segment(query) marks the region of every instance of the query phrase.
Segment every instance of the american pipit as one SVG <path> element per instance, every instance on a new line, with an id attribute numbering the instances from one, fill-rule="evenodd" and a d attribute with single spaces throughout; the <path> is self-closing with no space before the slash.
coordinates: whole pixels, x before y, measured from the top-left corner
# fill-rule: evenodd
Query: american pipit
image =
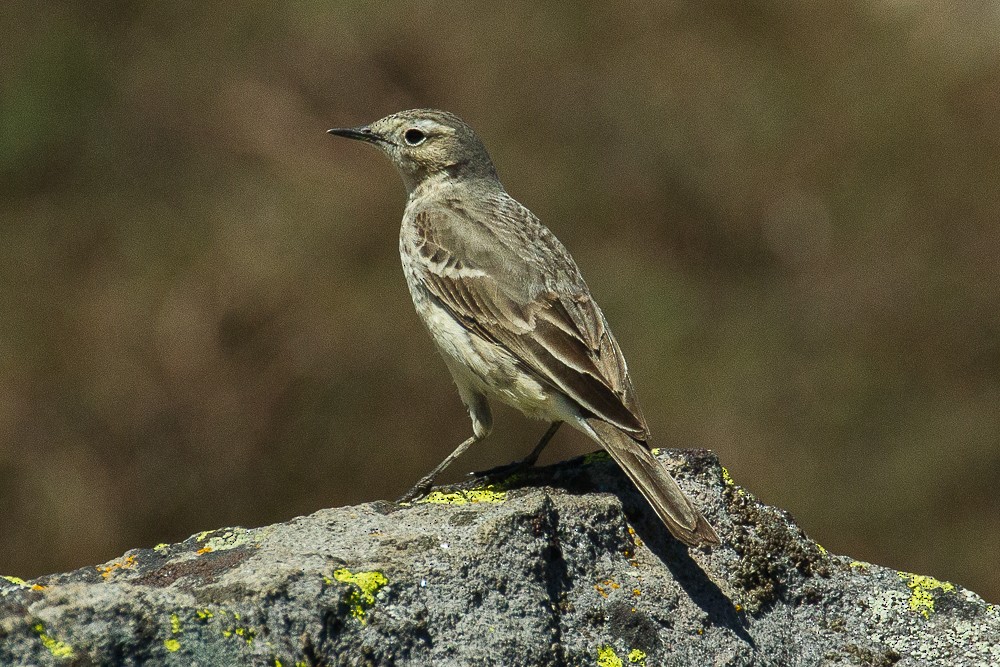
<path id="1" fill-rule="evenodd" d="M 428 492 L 436 476 L 473 444 L 487 437 L 492 427 L 489 397 L 509 404 L 529 416 L 551 422 L 550 428 L 526 461 L 532 464 L 562 422 L 567 422 L 600 443 L 636 485 L 674 536 L 689 545 L 720 542 L 715 531 L 648 448 L 649 434 L 617 342 L 568 251 L 533 214 L 506 193 L 482 142 L 467 124 L 448 112 L 425 109 L 400 112 L 361 127 L 328 130 L 333 134 L 372 143 L 386 153 L 400 173 L 409 195 L 401 225 L 400 250 L 405 275 L 416 309 L 441 352 L 472 420 L 473 434 L 402 498 L 410 500 Z"/>

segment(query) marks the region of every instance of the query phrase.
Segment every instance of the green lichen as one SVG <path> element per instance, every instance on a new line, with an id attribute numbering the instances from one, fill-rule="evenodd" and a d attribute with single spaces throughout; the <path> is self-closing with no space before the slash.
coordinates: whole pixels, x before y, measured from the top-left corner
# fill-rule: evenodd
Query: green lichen
<path id="1" fill-rule="evenodd" d="M 604 645 L 597 648 L 597 667 L 623 667 L 623 661 L 616 653 L 613 648 L 608 645 Z"/>
<path id="2" fill-rule="evenodd" d="M 0 579 L 4 580 L 15 586 L 23 589 L 38 590 L 44 590 L 46 587 L 39 584 L 31 584 L 19 577 L 14 576 L 0 575 Z M 0 591 L 0 595 L 6 596 L 12 589 L 8 589 L 4 591 Z"/>
<path id="3" fill-rule="evenodd" d="M 59 640 L 50 635 L 45 632 L 45 628 L 42 623 L 38 623 L 33 626 L 34 632 L 38 635 L 39 639 L 45 647 L 54 657 L 62 659 L 72 659 L 76 657 L 75 651 L 69 644 Z"/>
<path id="4" fill-rule="evenodd" d="M 610 456 L 605 450 L 599 450 L 583 456 L 583 461 L 586 466 L 596 462 L 609 460 Z"/>
<path id="5" fill-rule="evenodd" d="M 230 611 L 220 607 L 213 611 L 207 608 L 196 609 L 194 613 L 197 620 L 200 624 L 213 627 L 226 639 L 236 638 L 244 640 L 248 645 L 252 645 L 258 633 L 256 629 L 247 623 L 242 623 L 241 613 Z M 230 616 L 235 623 L 230 623 L 225 620 Z"/>
<path id="6" fill-rule="evenodd" d="M 363 624 L 366 622 L 366 610 L 374 606 L 376 593 L 383 587 L 388 584 L 388 580 L 381 572 L 372 571 L 352 573 L 348 568 L 342 568 L 333 572 L 333 579 L 351 585 L 351 589 L 347 595 L 346 600 L 350 607 L 351 615 L 357 619 Z"/>
<path id="7" fill-rule="evenodd" d="M 903 580 L 911 591 L 911 595 L 909 599 L 909 607 L 911 611 L 918 613 L 927 618 L 934 612 L 934 597 L 930 591 L 940 590 L 946 593 L 955 590 L 954 584 L 942 582 L 932 577 L 903 572 L 898 572 L 899 577 Z"/>
<path id="8" fill-rule="evenodd" d="M 223 636 L 227 638 L 236 637 L 245 640 L 248 645 L 252 645 L 257 631 L 247 626 L 230 626 L 222 631 Z"/>
<path id="9" fill-rule="evenodd" d="M 196 541 L 200 543 L 204 542 L 204 546 L 196 552 L 200 554 L 228 550 L 240 547 L 246 544 L 255 542 L 254 533 L 246 529 L 240 528 L 227 529 L 222 534 L 209 538 L 207 537 L 216 531 L 207 531 L 200 533 L 196 536 Z"/>
<path id="10" fill-rule="evenodd" d="M 506 501 L 508 492 L 497 489 L 493 484 L 483 488 L 446 493 L 439 491 L 432 492 L 417 503 L 462 505 L 472 503 L 500 503 Z"/>
<path id="11" fill-rule="evenodd" d="M 646 667 L 646 660 L 647 656 L 646 653 L 638 649 L 631 649 L 628 655 L 628 659 L 629 663 L 636 664 L 642 667 Z"/>
<path id="12" fill-rule="evenodd" d="M 177 635 L 183 632 L 180 619 L 177 613 L 172 613 L 170 616 L 170 627 L 172 635 Z M 175 652 L 181 648 L 179 640 L 174 637 L 171 637 L 164 640 L 163 643 L 166 649 L 171 652 Z"/>
<path id="13" fill-rule="evenodd" d="M 723 481 L 725 486 L 729 487 L 736 492 L 738 496 L 746 498 L 752 498 L 746 490 L 736 484 L 729 472 L 727 468 L 720 466 Z"/>

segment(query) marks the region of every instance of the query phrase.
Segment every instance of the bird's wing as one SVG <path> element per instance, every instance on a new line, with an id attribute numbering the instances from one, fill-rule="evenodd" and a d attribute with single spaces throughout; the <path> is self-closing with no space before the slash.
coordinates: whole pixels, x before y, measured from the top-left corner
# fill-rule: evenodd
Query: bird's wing
<path id="1" fill-rule="evenodd" d="M 611 423 L 642 442 L 649 437 L 619 346 L 569 254 L 554 236 L 519 204 L 490 209 L 491 218 L 482 222 L 483 214 L 471 215 L 466 210 L 437 207 L 422 209 L 413 218 L 421 283 L 426 290 L 465 328 L 507 350 L 541 381 L 558 389 L 594 416 Z"/>

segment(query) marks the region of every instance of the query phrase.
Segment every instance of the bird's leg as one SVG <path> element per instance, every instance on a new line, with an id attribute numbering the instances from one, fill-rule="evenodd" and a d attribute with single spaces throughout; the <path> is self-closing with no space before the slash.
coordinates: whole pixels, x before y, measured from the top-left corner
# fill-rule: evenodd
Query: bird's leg
<path id="1" fill-rule="evenodd" d="M 534 466 L 541 453 L 561 426 L 563 422 L 557 421 L 552 423 L 530 454 L 521 461 L 514 463 L 520 467 L 529 467 Z"/>
<path id="2" fill-rule="evenodd" d="M 563 422 L 557 421 L 552 423 L 548 429 L 528 456 L 518 461 L 500 466 L 484 471 L 472 473 L 477 478 L 506 476 L 524 468 L 534 466 L 541 453 L 561 426 Z"/>
<path id="3" fill-rule="evenodd" d="M 409 502 L 427 495 L 433 484 L 434 479 L 450 465 L 470 447 L 477 442 L 485 438 L 485 434 L 481 435 L 476 434 L 464 441 L 436 467 L 429 473 L 422 478 L 409 490 L 398 499 L 397 503 Z"/>
<path id="4" fill-rule="evenodd" d="M 461 371 L 452 370 L 461 398 L 468 410 L 473 428 L 473 436 L 463 442 L 435 468 L 428 474 L 419 480 L 413 487 L 397 500 L 398 503 L 408 502 L 427 495 L 433 484 L 434 479 L 469 448 L 474 444 L 486 438 L 492 430 L 492 416 L 487 397 L 481 392 L 476 390 L 463 381 L 464 375 Z"/>

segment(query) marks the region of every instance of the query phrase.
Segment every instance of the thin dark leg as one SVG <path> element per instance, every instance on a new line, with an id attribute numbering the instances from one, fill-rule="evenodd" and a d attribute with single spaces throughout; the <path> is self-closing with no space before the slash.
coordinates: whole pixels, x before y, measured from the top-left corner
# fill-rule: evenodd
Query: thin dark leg
<path id="1" fill-rule="evenodd" d="M 397 500 L 397 503 L 408 502 L 427 495 L 433 484 L 434 479 L 441 473 L 463 453 L 471 446 L 485 437 L 485 435 L 481 437 L 474 435 L 463 442 L 436 467 L 428 474 L 419 480 L 413 487 Z"/>
<path id="2" fill-rule="evenodd" d="M 530 454 L 518 463 L 522 466 L 527 467 L 534 466 L 541 453 L 561 426 L 563 422 L 557 421 L 552 423 Z"/>
<path id="3" fill-rule="evenodd" d="M 558 421 L 552 423 L 535 447 L 527 457 L 509 464 L 502 465 L 485 471 L 472 473 L 476 477 L 497 477 L 513 473 L 523 468 L 531 467 L 535 464 L 541 453 L 564 422 Z"/>

